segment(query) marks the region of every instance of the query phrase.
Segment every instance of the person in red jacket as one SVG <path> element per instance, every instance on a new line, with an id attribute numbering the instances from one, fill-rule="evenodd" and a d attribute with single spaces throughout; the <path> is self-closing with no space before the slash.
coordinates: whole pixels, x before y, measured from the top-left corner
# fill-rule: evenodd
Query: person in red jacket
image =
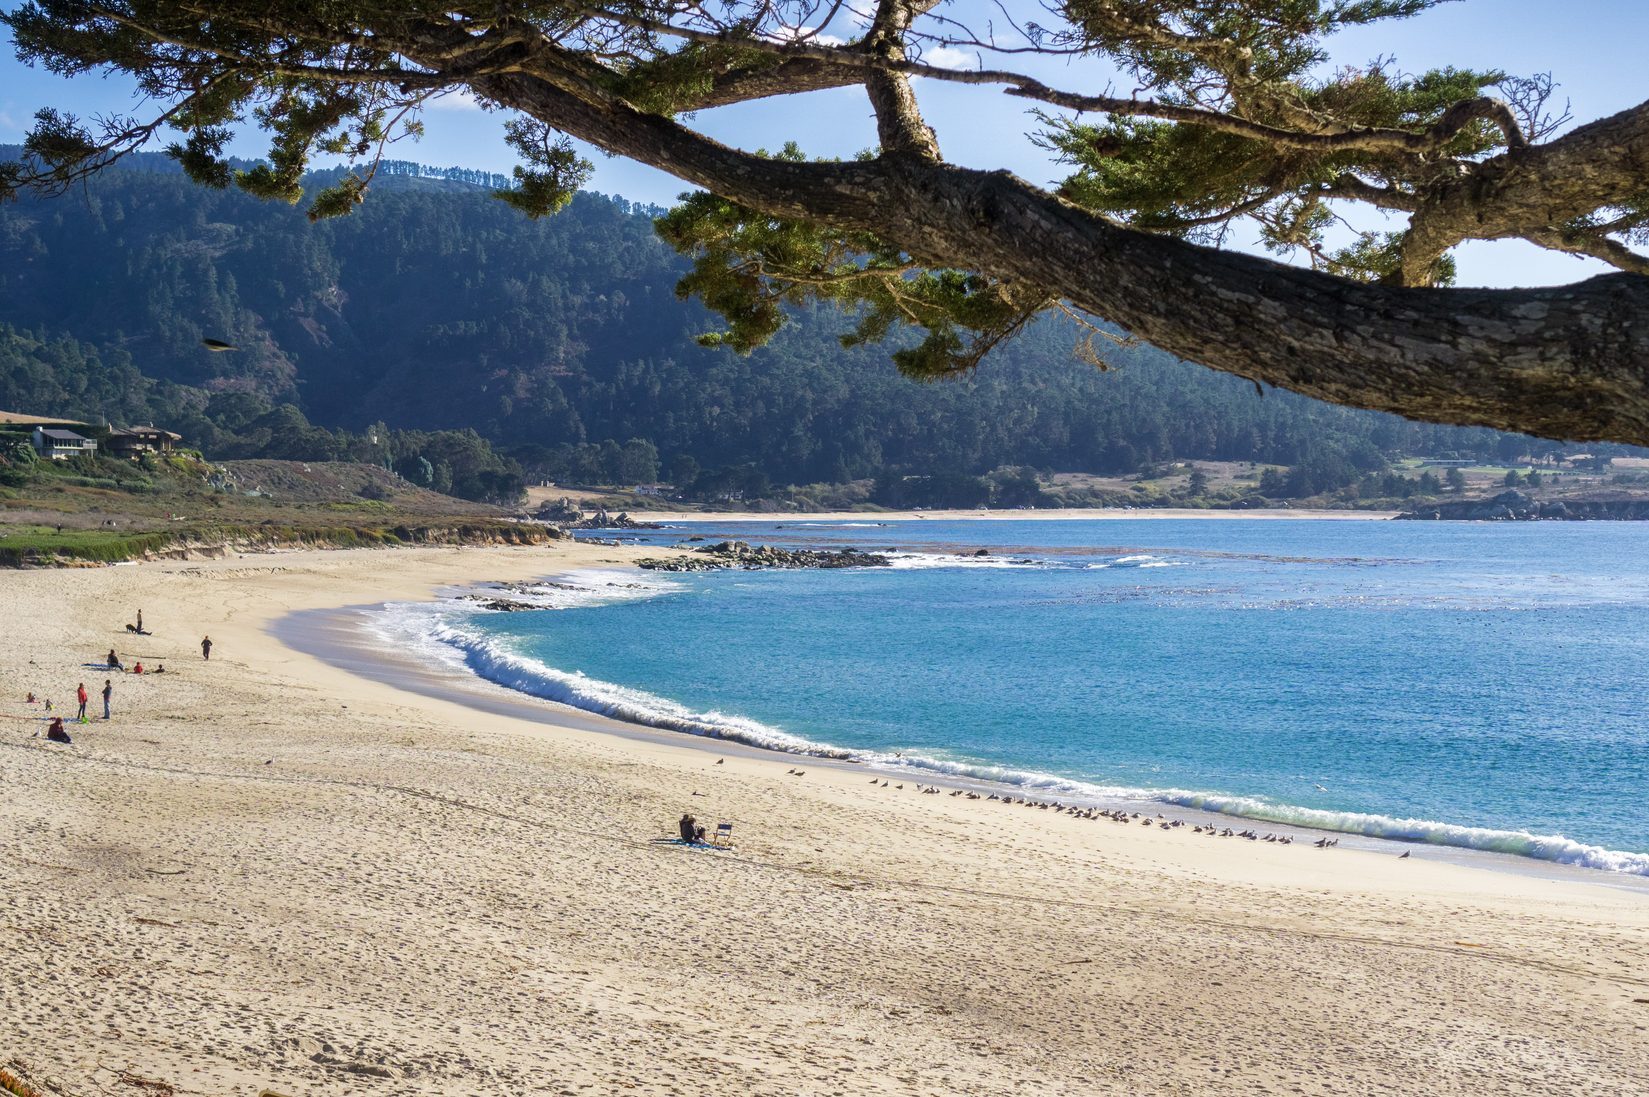
<path id="1" fill-rule="evenodd" d="M 78 685 L 77 692 L 78 710 L 77 719 L 82 722 L 86 722 L 86 708 L 88 701 L 88 694 L 84 682 L 82 682 Z"/>

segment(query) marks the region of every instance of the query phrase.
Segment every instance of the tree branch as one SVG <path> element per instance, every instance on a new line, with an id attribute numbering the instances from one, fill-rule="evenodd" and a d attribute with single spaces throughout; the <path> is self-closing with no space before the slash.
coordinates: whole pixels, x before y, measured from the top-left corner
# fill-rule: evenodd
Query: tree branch
<path id="1" fill-rule="evenodd" d="M 865 70 L 865 86 L 877 117 L 879 142 L 884 153 L 937 161 L 940 157 L 937 139 L 922 117 L 908 76 L 878 65 Z M 935 5 L 938 0 L 880 0 L 876 16 L 863 42 L 863 52 L 886 65 L 896 65 L 906 60 L 903 37 L 914 17 Z"/>
<path id="2" fill-rule="evenodd" d="M 1528 241 L 1550 249 L 1598 259 L 1621 270 L 1649 276 L 1649 257 L 1634 252 L 1621 243 L 1593 233 L 1554 232 L 1529 233 L 1525 237 Z"/>
<path id="3" fill-rule="evenodd" d="M 1104 113 L 1192 124 L 1286 148 L 1327 153 L 1345 151 L 1426 154 L 1436 151 L 1476 120 L 1489 120 L 1501 127 L 1510 145 L 1521 146 L 1527 142 L 1508 105 L 1491 97 L 1481 97 L 1454 105 L 1433 125 L 1418 131 L 1383 128 L 1350 128 L 1334 132 L 1305 131 L 1268 125 L 1226 112 L 1156 100 L 1086 95 L 1060 90 L 1024 74 L 1002 70 L 959 70 L 861 50 L 808 43 L 771 42 L 722 31 L 706 31 L 630 14 L 602 10 L 602 17 L 644 30 L 704 44 L 733 45 L 786 58 L 788 63 L 808 58 L 823 66 L 859 71 L 859 76 L 828 83 L 818 69 L 797 67 L 794 71 L 808 82 L 789 88 L 777 88 L 778 80 L 751 74 L 750 85 L 762 90 L 751 98 L 865 81 L 868 70 L 970 85 L 1009 85 L 1003 93 L 1083 113 Z M 722 105 L 740 100 L 724 94 L 699 106 Z"/>
<path id="4" fill-rule="evenodd" d="M 528 71 L 478 78 L 474 90 L 616 154 L 651 163 L 763 214 L 884 236 L 926 264 L 975 270 L 1010 282 L 1047 286 L 1077 307 L 1118 324 L 1154 345 L 1215 368 L 1339 403 L 1446 423 L 1475 424 L 1565 438 L 1649 443 L 1649 322 L 1649 279 L 1623 274 L 1554 289 L 1506 290 L 1413 289 L 1360 283 L 1121 227 L 1002 172 L 988 173 L 919 160 L 824 163 L 777 161 L 736 150 L 591 88 L 578 95 Z"/>

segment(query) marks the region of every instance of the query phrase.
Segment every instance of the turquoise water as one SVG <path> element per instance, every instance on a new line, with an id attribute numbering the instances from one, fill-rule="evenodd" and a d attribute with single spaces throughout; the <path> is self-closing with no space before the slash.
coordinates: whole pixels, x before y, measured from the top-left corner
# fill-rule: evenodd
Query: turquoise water
<path id="1" fill-rule="evenodd" d="M 1649 525 L 1622 523 L 1451 524 L 1382 522 L 1109 520 L 1069 522 L 907 522 L 882 525 L 707 525 L 650 535 L 665 544 L 693 535 L 898 551 L 894 569 L 712 573 L 572 576 L 574 588 L 541 587 L 545 610 L 503 614 L 445 608 L 417 626 L 473 670 L 512 687 L 655 724 L 821 753 L 843 752 L 876 764 L 1001 779 L 1066 795 L 1138 796 L 1282 821 L 1515 853 L 1649 875 L 1649 731 L 1644 672 L 1649 660 Z"/>

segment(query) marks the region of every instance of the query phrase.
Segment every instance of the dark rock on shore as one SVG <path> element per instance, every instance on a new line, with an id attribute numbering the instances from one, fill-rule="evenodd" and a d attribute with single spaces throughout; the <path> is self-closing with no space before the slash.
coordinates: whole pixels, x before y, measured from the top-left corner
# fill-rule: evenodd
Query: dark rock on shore
<path id="1" fill-rule="evenodd" d="M 887 557 L 850 548 L 836 551 L 818 550 L 791 550 L 767 546 L 753 546 L 743 541 L 726 541 L 690 550 L 696 555 L 664 558 L 649 558 L 637 561 L 637 566 L 649 570 L 680 572 L 737 569 L 783 568 L 788 569 L 813 568 L 887 567 L 891 562 Z"/>
<path id="2" fill-rule="evenodd" d="M 1399 514 L 1397 518 L 1403 520 L 1503 521 L 1558 520 L 1576 521 L 1597 520 L 1649 520 L 1649 498 L 1621 493 L 1599 493 L 1543 502 L 1515 489 L 1505 491 L 1487 499 L 1449 501 L 1430 504 Z"/>
<path id="3" fill-rule="evenodd" d="M 471 595 L 465 595 L 463 600 L 473 603 L 482 608 L 504 612 L 511 612 L 538 609 L 542 607 L 523 602 L 502 598 L 493 598 Z"/>

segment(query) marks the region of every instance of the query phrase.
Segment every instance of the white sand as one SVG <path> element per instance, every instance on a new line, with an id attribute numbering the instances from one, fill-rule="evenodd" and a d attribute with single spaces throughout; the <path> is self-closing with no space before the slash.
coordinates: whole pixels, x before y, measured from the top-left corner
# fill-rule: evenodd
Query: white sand
<path id="1" fill-rule="evenodd" d="M 416 597 L 443 583 L 527 577 L 624 560 L 629 550 L 561 545 L 548 549 L 418 549 L 296 554 L 0 576 L 0 868 L 0 1061 L 15 1055 L 70 1094 L 146 1092 L 117 1079 L 121 1069 L 192 1094 L 292 1094 L 1644 1094 L 1649 1082 L 1648 902 L 1642 894 L 1353 851 L 1239 842 L 869 785 L 868 775 L 757 759 L 573 728 L 488 714 L 364 680 L 283 647 L 265 629 L 289 610 Z M 95 693 L 105 675 L 80 666 L 112 645 L 169 673 L 116 678 L 116 720 L 75 728 L 72 748 L 41 743 L 24 690 L 48 693 L 64 708 L 80 679 Z M 698 853 L 651 844 L 683 810 L 738 821 L 738 853 Z M 130 642 L 120 627 L 140 605 L 155 635 Z M 218 643 L 208 664 L 195 646 L 204 631 Z"/>
<path id="2" fill-rule="evenodd" d="M 1208 520 L 1294 520 L 1367 521 L 1392 519 L 1399 512 L 1301 508 L 1291 509 L 1218 510 L 1189 508 L 1056 508 L 1029 510 L 976 510 L 794 512 L 772 513 L 738 512 L 673 512 L 633 511 L 630 515 L 638 521 L 669 522 L 730 522 L 741 521 L 786 523 L 828 521 L 945 521 L 961 519 L 1003 521 L 1155 520 L 1175 519 Z"/>

